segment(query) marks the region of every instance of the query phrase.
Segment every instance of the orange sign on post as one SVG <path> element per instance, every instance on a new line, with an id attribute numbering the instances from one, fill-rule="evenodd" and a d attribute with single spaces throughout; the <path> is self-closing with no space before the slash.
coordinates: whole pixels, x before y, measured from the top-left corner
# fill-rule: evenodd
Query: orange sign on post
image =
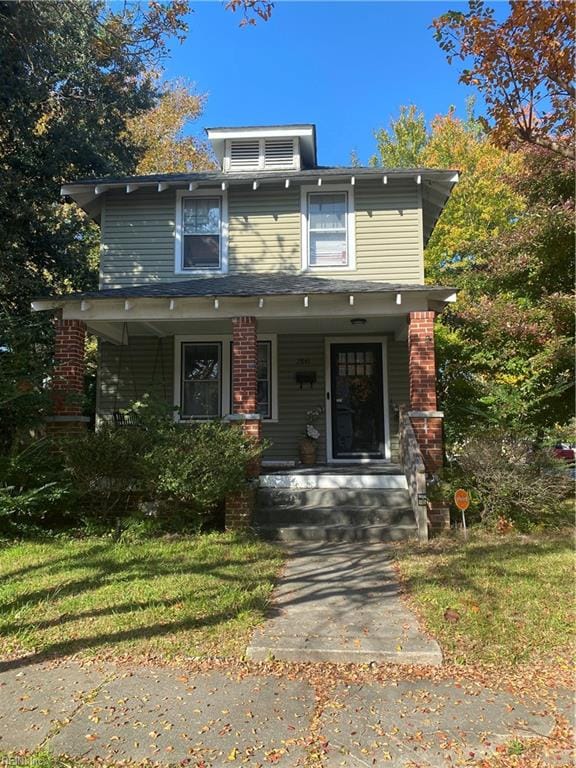
<path id="1" fill-rule="evenodd" d="M 454 500 L 456 505 L 458 509 L 464 511 L 469 508 L 470 502 L 470 494 L 466 490 L 462 489 L 457 489 L 454 495 Z"/>

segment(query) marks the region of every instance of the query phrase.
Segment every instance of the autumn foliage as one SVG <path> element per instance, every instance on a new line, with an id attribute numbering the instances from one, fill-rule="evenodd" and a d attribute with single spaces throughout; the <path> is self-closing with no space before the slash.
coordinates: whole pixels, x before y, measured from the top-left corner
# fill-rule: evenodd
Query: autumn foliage
<path id="1" fill-rule="evenodd" d="M 533 144 L 571 158 L 574 151 L 573 101 L 576 95 L 574 84 L 574 48 L 575 44 L 574 3 L 570 0 L 510 0 L 510 15 L 502 22 L 498 23 L 493 9 L 480 0 L 470 0 L 468 12 L 450 11 L 434 20 L 435 37 L 451 63 L 455 58 L 466 64 L 460 75 L 460 82 L 473 86 L 482 93 L 491 123 L 493 140 L 505 147 L 519 142 Z"/>

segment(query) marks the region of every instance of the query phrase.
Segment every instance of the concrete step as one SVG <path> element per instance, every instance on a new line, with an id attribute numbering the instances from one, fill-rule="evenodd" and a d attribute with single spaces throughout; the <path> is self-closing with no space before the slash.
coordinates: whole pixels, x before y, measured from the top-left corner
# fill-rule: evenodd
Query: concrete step
<path id="1" fill-rule="evenodd" d="M 263 538 L 282 541 L 287 543 L 304 542 L 391 542 L 413 538 L 417 535 L 416 524 L 408 525 L 289 525 L 285 526 L 268 524 L 257 526 L 257 531 Z"/>
<path id="2" fill-rule="evenodd" d="M 311 525 L 316 526 L 339 525 L 411 525 L 414 521 L 414 514 L 410 505 L 394 506 L 359 506 L 349 507 L 337 505 L 325 507 L 317 506 L 258 506 L 255 511 L 254 519 L 255 525 L 274 525 L 278 526 L 291 525 Z"/>
<path id="3" fill-rule="evenodd" d="M 259 482 L 260 488 L 295 489 L 406 489 L 407 483 L 405 475 L 401 474 L 345 474 L 341 473 L 303 474 L 294 473 L 288 474 L 264 474 L 260 476 Z"/>
<path id="4" fill-rule="evenodd" d="M 260 487 L 257 493 L 257 505 L 261 510 L 268 507 L 275 509 L 285 508 L 296 509 L 334 508 L 338 507 L 353 508 L 395 509 L 402 507 L 410 506 L 410 499 L 407 489 L 346 489 L 342 488 L 328 489 L 310 489 L 264 488 Z"/>

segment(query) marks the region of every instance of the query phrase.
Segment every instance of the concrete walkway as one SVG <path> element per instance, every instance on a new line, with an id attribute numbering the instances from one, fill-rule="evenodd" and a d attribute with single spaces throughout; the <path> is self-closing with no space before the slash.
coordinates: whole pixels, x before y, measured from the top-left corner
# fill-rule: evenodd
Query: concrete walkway
<path id="1" fill-rule="evenodd" d="M 285 570 L 275 591 L 269 617 L 264 626 L 256 631 L 247 650 L 248 659 L 260 660 L 355 662 L 359 663 L 380 662 L 437 665 L 442 663 L 441 650 L 437 643 L 422 632 L 415 617 L 401 598 L 390 551 L 382 544 L 328 544 L 291 546 Z"/>
<path id="2" fill-rule="evenodd" d="M 216 768 L 225 765 L 259 766 L 273 764 L 289 768 L 310 765 L 332 768 L 386 765 L 391 767 L 465 765 L 494 753 L 498 746 L 514 740 L 548 736 L 554 727 L 557 712 L 571 718 L 572 697 L 569 691 L 557 691 L 554 706 L 508 693 L 497 692 L 470 682 L 422 680 L 356 683 L 330 682 L 331 670 L 325 670 L 322 679 L 325 692 L 323 699 L 304 669 L 297 675 L 267 673 L 263 665 L 241 669 L 233 663 L 210 672 L 96 663 L 83 666 L 70 661 L 54 665 L 29 664 L 22 660 L 0 666 L 0 752 L 43 747 L 54 753 L 112 762 L 126 760 Z M 569 756 L 564 748 L 550 756 L 553 764 L 569 764 Z"/>

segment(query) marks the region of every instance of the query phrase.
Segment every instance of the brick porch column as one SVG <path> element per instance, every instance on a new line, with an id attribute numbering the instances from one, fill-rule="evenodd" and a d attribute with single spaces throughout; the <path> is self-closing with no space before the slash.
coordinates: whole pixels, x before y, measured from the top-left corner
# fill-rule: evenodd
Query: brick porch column
<path id="1" fill-rule="evenodd" d="M 422 453 L 427 472 L 431 473 L 437 471 L 443 464 L 442 415 L 437 409 L 435 352 L 434 341 L 434 323 L 435 313 L 431 311 L 410 312 L 408 332 L 409 362 L 410 410 L 411 422 Z"/>
<path id="2" fill-rule="evenodd" d="M 80 320 L 67 320 L 57 317 L 55 321 L 55 364 L 51 385 L 52 407 L 52 415 L 47 418 L 47 432 L 54 436 L 83 431 L 90 419 L 82 415 L 84 389 L 86 324 Z"/>
<path id="3" fill-rule="evenodd" d="M 232 396 L 233 412 L 227 419 L 236 423 L 243 429 L 244 433 L 258 441 L 261 439 L 261 418 L 257 411 L 257 326 L 255 317 L 246 316 L 232 318 L 233 339 L 232 350 Z M 226 528 L 237 529 L 248 527 L 251 522 L 254 500 L 254 488 L 250 487 L 226 499 Z M 260 473 L 260 463 L 257 459 L 248 468 L 247 474 L 249 479 L 256 480 Z"/>

